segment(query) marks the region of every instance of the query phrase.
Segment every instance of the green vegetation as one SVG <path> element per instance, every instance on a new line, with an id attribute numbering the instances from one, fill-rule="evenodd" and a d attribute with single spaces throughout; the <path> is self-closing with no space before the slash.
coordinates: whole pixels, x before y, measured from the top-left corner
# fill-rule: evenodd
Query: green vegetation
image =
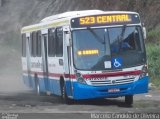
<path id="1" fill-rule="evenodd" d="M 157 30 L 153 30 L 149 32 L 148 31 L 148 36 L 146 46 L 148 61 L 149 70 L 149 74 L 151 78 L 151 82 L 156 86 L 159 88 L 160 88 L 160 29 L 155 29 Z"/>
<path id="2" fill-rule="evenodd" d="M 160 29 L 155 29 L 150 31 L 149 30 L 148 35 L 147 42 L 152 43 L 150 44 L 156 43 L 160 43 Z"/>

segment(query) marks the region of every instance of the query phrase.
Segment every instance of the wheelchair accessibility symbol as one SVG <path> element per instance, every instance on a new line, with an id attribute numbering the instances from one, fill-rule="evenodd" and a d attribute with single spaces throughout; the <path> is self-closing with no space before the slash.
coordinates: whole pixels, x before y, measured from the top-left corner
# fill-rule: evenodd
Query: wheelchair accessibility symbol
<path id="1" fill-rule="evenodd" d="M 122 59 L 120 58 L 114 58 L 116 59 L 112 59 L 112 63 L 115 68 L 119 68 L 122 67 Z"/>

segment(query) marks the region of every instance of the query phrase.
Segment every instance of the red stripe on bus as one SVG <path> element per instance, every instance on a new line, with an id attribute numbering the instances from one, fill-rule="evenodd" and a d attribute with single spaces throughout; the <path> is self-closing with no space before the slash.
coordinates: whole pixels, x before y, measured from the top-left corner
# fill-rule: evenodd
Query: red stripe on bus
<path id="1" fill-rule="evenodd" d="M 72 74 L 64 74 L 65 78 L 69 78 L 74 79 L 76 78 L 76 75 Z"/>
<path id="2" fill-rule="evenodd" d="M 133 71 L 119 72 L 109 73 L 95 74 L 90 74 L 82 75 L 84 79 L 85 78 L 98 78 L 111 77 L 122 76 L 135 75 L 139 75 L 143 72 L 140 70 L 136 70 L 138 71 Z M 53 77 L 59 77 L 64 76 L 65 78 L 76 79 L 76 75 L 72 74 L 63 74 L 53 73 L 49 73 L 48 76 Z M 30 74 L 36 74 L 41 76 L 45 76 L 48 74 L 44 72 L 39 72 L 29 71 L 24 71 L 24 73 L 29 73 L 30 72 Z"/>
<path id="3" fill-rule="evenodd" d="M 136 71 L 133 71 L 121 72 L 109 73 L 97 74 L 83 75 L 83 78 L 97 78 L 110 77 L 122 76 L 135 75 L 139 75 L 143 72 L 140 70 Z"/>
<path id="4" fill-rule="evenodd" d="M 65 76 L 63 77 L 68 78 L 75 79 L 77 77 L 73 74 L 64 74 L 52 73 L 48 73 L 48 76 L 53 77 L 58 77 Z M 36 74 L 42 76 L 47 76 L 47 73 L 46 72 L 42 72 L 28 71 L 23 71 L 24 73 L 29 74 L 34 74 L 32 75 Z"/>

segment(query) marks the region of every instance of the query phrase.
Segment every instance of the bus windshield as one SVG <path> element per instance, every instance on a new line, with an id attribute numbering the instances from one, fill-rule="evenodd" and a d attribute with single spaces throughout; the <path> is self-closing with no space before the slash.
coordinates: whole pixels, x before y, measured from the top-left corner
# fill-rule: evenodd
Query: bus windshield
<path id="1" fill-rule="evenodd" d="M 95 71 L 100 70 L 113 70 L 119 68 L 127 68 L 139 65 L 145 64 L 146 62 L 146 57 L 143 38 L 141 28 L 140 26 L 123 26 L 121 27 L 108 28 L 94 29 L 89 29 L 91 28 L 80 30 L 74 30 L 73 33 L 73 43 L 74 61 L 74 65 L 76 69 L 87 70 Z M 117 58 L 121 60 L 121 66 L 119 67 L 115 67 L 113 63 L 113 60 Z"/>

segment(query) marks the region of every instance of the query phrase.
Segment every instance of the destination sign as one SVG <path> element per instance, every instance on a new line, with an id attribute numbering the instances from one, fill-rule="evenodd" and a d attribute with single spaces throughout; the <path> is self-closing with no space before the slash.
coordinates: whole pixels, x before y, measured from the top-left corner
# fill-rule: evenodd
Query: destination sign
<path id="1" fill-rule="evenodd" d="M 138 15 L 136 14 L 109 14 L 105 15 L 100 15 L 92 16 L 88 16 L 77 18 L 72 19 L 71 22 L 71 26 L 72 28 L 91 27 L 98 26 L 113 25 L 117 25 L 132 24 L 140 23 L 140 20 Z"/>

